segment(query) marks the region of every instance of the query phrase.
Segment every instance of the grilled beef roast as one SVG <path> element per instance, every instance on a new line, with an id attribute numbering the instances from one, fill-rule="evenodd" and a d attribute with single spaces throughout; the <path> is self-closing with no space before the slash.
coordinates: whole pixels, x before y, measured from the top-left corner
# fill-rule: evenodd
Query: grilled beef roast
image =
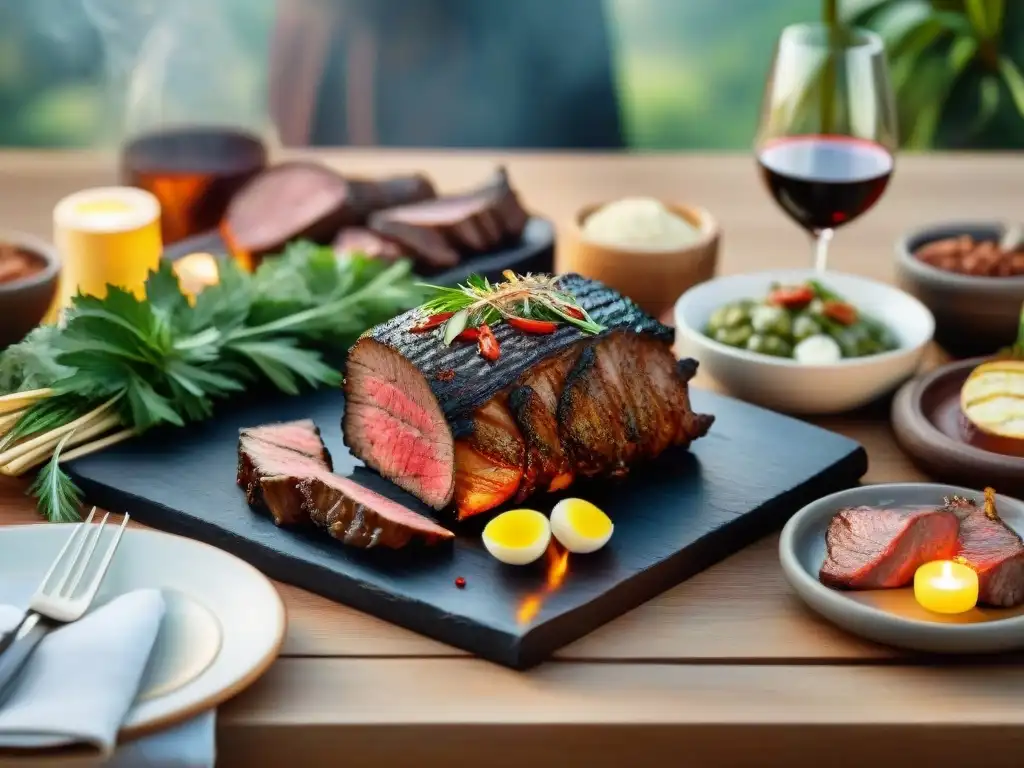
<path id="1" fill-rule="evenodd" d="M 969 499 L 955 498 L 949 502 L 961 515 L 958 556 L 977 572 L 979 583 L 979 603 L 1002 607 L 1011 607 L 1024 603 L 1024 543 L 1019 535 L 1007 526 L 999 516 L 995 504 L 995 495 L 993 489 L 986 489 L 985 505 L 979 506 Z"/>
<path id="2" fill-rule="evenodd" d="M 302 498 L 290 479 L 332 469 L 332 460 L 320 436 L 319 430 L 310 419 L 272 424 L 239 430 L 237 484 L 245 491 L 247 503 L 255 509 L 270 513 L 277 525 L 294 525 L 305 521 L 309 518 L 302 509 Z"/>
<path id="3" fill-rule="evenodd" d="M 353 252 L 359 252 L 372 257 L 392 262 L 406 255 L 400 246 L 395 243 L 368 229 L 359 227 L 352 227 L 341 230 L 333 241 L 332 246 L 337 254 L 345 254 Z"/>
<path id="4" fill-rule="evenodd" d="M 624 475 L 632 464 L 655 457 L 671 446 L 685 446 L 708 432 L 714 417 L 692 412 L 687 385 L 698 367 L 695 360 L 676 361 L 671 351 L 673 332 L 606 285 L 575 275 L 565 275 L 558 281 L 605 330 L 593 337 L 566 323 L 549 335 L 529 335 L 501 322 L 494 330 L 502 351 L 496 363 L 482 359 L 475 344 L 442 345 L 442 329 L 425 333 L 409 332 L 423 318 L 416 309 L 368 331 L 350 350 L 346 372 L 343 429 L 346 444 L 359 459 L 437 510 L 453 502 L 460 519 L 489 510 L 509 500 L 523 500 L 533 493 L 565 488 L 577 477 Z"/>
<path id="5" fill-rule="evenodd" d="M 838 511 L 831 520 L 826 535 L 827 555 L 819 574 L 820 581 L 831 587 L 846 589 L 877 589 L 902 587 L 911 583 L 918 567 L 927 562 L 951 558 L 957 550 L 958 516 L 952 509 L 945 507 L 910 510 L 867 507 L 851 507 Z"/>
<path id="6" fill-rule="evenodd" d="M 362 548 L 383 547 L 399 549 L 415 539 L 430 544 L 453 538 L 454 534 L 427 518 L 347 478 L 322 472 L 300 479 L 296 486 L 303 499 L 303 505 L 313 523 L 326 530 L 328 534 L 348 545 Z"/>
<path id="7" fill-rule="evenodd" d="M 347 479 L 331 474 L 332 462 L 315 424 L 310 419 L 265 425 L 240 430 L 237 483 L 245 490 L 248 503 L 257 510 L 269 512 L 278 526 L 289 526 L 312 522 L 348 545 L 363 548 L 378 546 L 399 548 L 416 539 L 430 544 L 452 538 L 453 534 L 431 520 Z"/>
<path id="8" fill-rule="evenodd" d="M 369 228 L 397 245 L 427 266 L 434 268 L 450 267 L 458 263 L 462 254 L 487 252 L 519 240 L 529 218 L 511 186 L 504 168 L 498 168 L 493 179 L 484 186 L 466 194 L 441 197 L 379 211 L 369 217 Z"/>

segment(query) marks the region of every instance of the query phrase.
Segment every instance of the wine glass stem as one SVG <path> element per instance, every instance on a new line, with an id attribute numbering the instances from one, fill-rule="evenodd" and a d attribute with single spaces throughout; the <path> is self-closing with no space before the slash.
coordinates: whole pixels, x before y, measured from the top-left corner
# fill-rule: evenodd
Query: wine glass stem
<path id="1" fill-rule="evenodd" d="M 829 246 L 835 230 L 829 229 L 818 230 L 814 234 L 814 267 L 817 272 L 822 273 L 826 271 Z"/>

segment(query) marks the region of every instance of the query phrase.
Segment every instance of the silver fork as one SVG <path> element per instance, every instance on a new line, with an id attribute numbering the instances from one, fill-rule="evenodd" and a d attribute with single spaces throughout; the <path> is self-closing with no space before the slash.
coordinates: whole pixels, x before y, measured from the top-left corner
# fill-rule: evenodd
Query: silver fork
<path id="1" fill-rule="evenodd" d="M 110 512 L 106 513 L 98 524 L 91 525 L 97 511 L 94 506 L 87 519 L 76 526 L 44 577 L 29 603 L 29 609 L 17 627 L 0 641 L 0 701 L 39 643 L 48 632 L 62 625 L 76 621 L 86 613 L 94 599 L 107 572 L 129 518 L 126 514 L 102 556 L 96 571 L 80 595 L 75 594 L 92 560 Z M 61 568 L 62 573 L 51 588 L 50 583 Z M 73 553 L 68 555 L 74 544 Z"/>

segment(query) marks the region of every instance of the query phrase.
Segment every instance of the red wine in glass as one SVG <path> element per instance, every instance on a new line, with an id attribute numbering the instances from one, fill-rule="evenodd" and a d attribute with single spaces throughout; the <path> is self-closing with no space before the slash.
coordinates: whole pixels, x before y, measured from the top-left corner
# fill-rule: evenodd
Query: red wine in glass
<path id="1" fill-rule="evenodd" d="M 857 218 L 876 203 L 886 188 L 894 166 L 893 157 L 887 149 L 876 142 L 845 136 L 793 136 L 778 139 L 768 143 L 759 150 L 757 158 L 765 182 L 776 201 L 799 225 L 812 232 L 836 228 Z"/>
<path id="2" fill-rule="evenodd" d="M 835 229 L 863 215 L 881 198 L 893 171 L 897 135 L 894 104 L 883 44 L 877 33 L 854 28 L 811 23 L 790 25 L 781 33 L 766 87 L 755 151 L 760 172 L 777 204 L 814 238 L 814 265 L 819 272 L 825 269 L 829 244 Z"/>

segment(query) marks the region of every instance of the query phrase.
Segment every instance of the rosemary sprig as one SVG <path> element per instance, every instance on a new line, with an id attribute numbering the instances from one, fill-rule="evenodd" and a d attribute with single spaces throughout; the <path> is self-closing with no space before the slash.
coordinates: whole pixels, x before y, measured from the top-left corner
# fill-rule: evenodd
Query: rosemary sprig
<path id="1" fill-rule="evenodd" d="M 81 491 L 59 465 L 60 454 L 73 432 L 69 432 L 60 441 L 54 449 L 52 459 L 42 467 L 26 493 L 36 498 L 39 508 L 47 511 L 47 519 L 51 522 L 75 522 L 80 520 Z"/>
<path id="2" fill-rule="evenodd" d="M 437 314 L 466 312 L 459 319 L 465 319 L 465 327 L 475 328 L 485 324 L 492 326 L 510 317 L 559 323 L 563 322 L 571 324 L 588 334 L 597 334 L 604 330 L 576 300 L 574 296 L 558 287 L 556 275 L 517 275 L 508 270 L 504 273 L 506 282 L 492 284 L 488 279 L 477 275 L 470 276 L 464 284 L 453 288 L 422 284 L 435 292 L 434 296 L 420 307 L 421 312 L 428 317 Z"/>

